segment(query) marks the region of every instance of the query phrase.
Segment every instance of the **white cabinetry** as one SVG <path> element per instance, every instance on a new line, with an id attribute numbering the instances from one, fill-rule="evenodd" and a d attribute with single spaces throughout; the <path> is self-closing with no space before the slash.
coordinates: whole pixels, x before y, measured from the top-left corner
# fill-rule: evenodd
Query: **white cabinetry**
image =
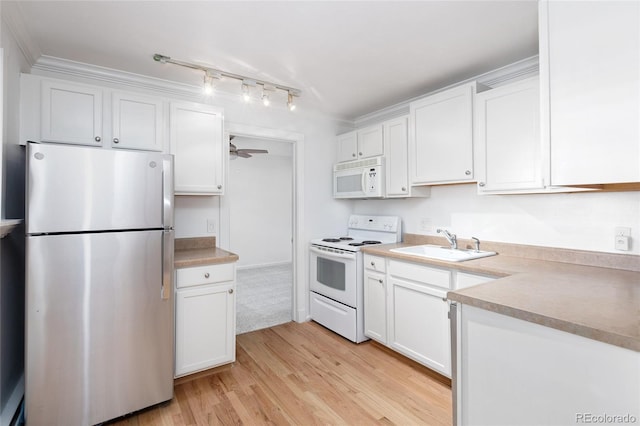
<path id="1" fill-rule="evenodd" d="M 385 267 L 385 259 L 378 257 L 364 254 L 364 264 L 365 268 L 364 275 L 364 331 L 365 335 L 383 344 L 387 344 L 387 317 L 386 313 L 387 307 Z"/>
<path id="2" fill-rule="evenodd" d="M 115 148 L 156 151 L 163 151 L 164 119 L 164 101 L 159 98 L 123 92 L 113 92 L 112 97 L 112 122 L 111 145 Z"/>
<path id="3" fill-rule="evenodd" d="M 175 157 L 175 191 L 177 195 L 221 195 L 224 191 L 224 173 L 228 156 L 226 143 L 223 142 L 223 115 L 221 109 L 211 106 L 199 104 L 172 102 L 170 108 L 170 140 L 171 152 Z"/>
<path id="4" fill-rule="evenodd" d="M 640 182 L 640 1 L 542 1 L 540 5 L 540 63 L 542 98 L 543 137 L 550 138 L 551 160 L 551 185 L 575 185 Z"/>
<path id="5" fill-rule="evenodd" d="M 179 269 L 176 272 L 176 313 L 175 376 L 177 377 L 235 361 L 235 263 Z"/>
<path id="6" fill-rule="evenodd" d="M 21 78 L 21 143 L 30 140 L 49 142 L 153 151 L 164 151 L 164 99 L 133 93 L 116 91 L 106 88 L 24 74 Z"/>
<path id="7" fill-rule="evenodd" d="M 410 181 L 412 185 L 437 184 L 472 181 L 473 177 L 473 98 L 477 88 L 477 83 L 471 82 L 421 99 L 410 104 L 409 158 Z"/>
<path id="8" fill-rule="evenodd" d="M 413 187 L 409 184 L 408 155 L 408 116 L 405 116 L 383 122 L 383 133 L 385 157 L 385 178 L 386 180 L 385 197 L 388 198 L 425 197 L 430 195 L 430 187 Z"/>
<path id="9" fill-rule="evenodd" d="M 633 423 L 640 417 L 640 353 L 634 351 L 470 306 L 458 304 L 456 319 L 457 362 L 455 390 L 457 425 L 513 425 L 517 424 L 550 425 L 585 423 Z M 636 420 L 587 421 L 584 415 L 599 416 L 627 416 Z"/>
<path id="10" fill-rule="evenodd" d="M 450 376 L 450 337 L 448 316 L 448 304 L 446 300 L 446 294 L 450 287 L 450 271 L 406 262 L 400 262 L 390 259 L 388 284 L 389 288 L 389 346 L 399 352 L 421 363 L 446 376 Z"/>
<path id="11" fill-rule="evenodd" d="M 539 81 L 538 76 L 499 87 L 476 95 L 476 136 L 477 152 L 476 169 L 479 193 L 505 193 L 540 189 L 544 189 L 543 168 L 543 153 L 540 135 L 539 90 Z M 545 163 L 548 171 L 548 153 L 545 149 L 547 154 Z"/>
<path id="12" fill-rule="evenodd" d="M 376 125 L 337 136 L 337 161 L 341 162 L 383 155 L 384 153 L 383 132 L 382 125 Z"/>

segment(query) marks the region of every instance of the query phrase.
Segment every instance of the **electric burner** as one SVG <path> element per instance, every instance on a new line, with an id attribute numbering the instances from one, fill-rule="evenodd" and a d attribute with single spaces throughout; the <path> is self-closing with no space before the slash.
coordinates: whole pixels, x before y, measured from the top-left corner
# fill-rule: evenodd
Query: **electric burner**
<path id="1" fill-rule="evenodd" d="M 321 240 L 325 242 L 337 243 L 341 241 L 341 239 L 335 238 L 325 238 Z"/>
<path id="2" fill-rule="evenodd" d="M 366 244 L 363 242 L 354 242 L 347 244 L 350 246 L 362 246 Z"/>
<path id="3" fill-rule="evenodd" d="M 371 240 L 366 240 L 361 242 L 363 243 L 361 244 L 368 245 L 377 244 L 381 244 L 381 241 Z"/>
<path id="4" fill-rule="evenodd" d="M 340 237 L 339 239 L 343 241 L 349 241 L 353 240 L 353 238 L 351 237 L 346 236 L 348 237 Z"/>

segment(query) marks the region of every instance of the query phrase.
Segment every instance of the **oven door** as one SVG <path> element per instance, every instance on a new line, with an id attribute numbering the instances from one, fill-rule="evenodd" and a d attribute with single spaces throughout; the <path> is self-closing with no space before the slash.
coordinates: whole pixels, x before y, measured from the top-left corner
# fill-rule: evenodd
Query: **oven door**
<path id="1" fill-rule="evenodd" d="M 310 290 L 356 309 L 357 295 L 358 269 L 357 266 L 357 253 L 312 245 L 310 248 Z"/>

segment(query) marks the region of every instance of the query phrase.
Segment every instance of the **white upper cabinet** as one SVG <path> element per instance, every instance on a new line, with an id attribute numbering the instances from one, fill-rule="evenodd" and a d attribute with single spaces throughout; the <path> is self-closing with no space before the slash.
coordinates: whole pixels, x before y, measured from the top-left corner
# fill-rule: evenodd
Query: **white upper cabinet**
<path id="1" fill-rule="evenodd" d="M 540 64 L 542 96 L 543 138 L 550 138 L 551 160 L 551 185 L 575 185 L 640 182 L 640 1 L 542 1 L 540 5 Z"/>
<path id="2" fill-rule="evenodd" d="M 386 198 L 399 198 L 419 196 L 425 197 L 430 195 L 430 187 L 410 187 L 409 182 L 408 159 L 408 116 L 404 116 L 395 119 L 389 120 L 383 123 L 385 162 Z"/>
<path id="3" fill-rule="evenodd" d="M 471 82 L 421 99 L 410 104 L 409 159 L 410 181 L 412 185 L 438 184 L 473 181 L 473 99 L 477 86 L 476 82 Z"/>
<path id="4" fill-rule="evenodd" d="M 228 146 L 223 140 L 223 114 L 220 108 L 207 105 L 190 103 L 172 102 L 170 108 L 170 138 L 171 152 L 174 156 L 175 194 L 180 195 L 221 195 L 224 191 L 224 173 L 228 156 Z"/>
<path id="5" fill-rule="evenodd" d="M 164 151 L 164 116 L 165 103 L 162 98 L 127 92 L 119 92 L 108 88 L 23 74 L 21 78 L 21 142 L 26 144 L 26 140 L 153 151 Z"/>
<path id="6" fill-rule="evenodd" d="M 39 141 L 101 146 L 104 137 L 102 118 L 103 114 L 102 89 L 92 86 L 49 80 L 41 80 L 40 93 L 41 98 L 40 107 L 41 114 L 40 121 L 40 138 L 34 138 Z"/>
<path id="7" fill-rule="evenodd" d="M 498 193 L 524 191 L 544 188 L 542 157 L 542 148 L 540 136 L 539 99 L 539 81 L 538 76 L 506 85 L 476 95 L 476 118 L 475 122 L 476 136 L 475 141 L 477 146 L 476 171 L 479 193 Z"/>
<path id="8" fill-rule="evenodd" d="M 164 102 L 158 98 L 129 93 L 115 92 L 112 96 L 112 121 L 113 125 L 111 139 L 112 147 L 140 150 L 163 151 L 163 137 L 164 127 L 163 112 Z"/>
<path id="9" fill-rule="evenodd" d="M 342 162 L 384 155 L 384 148 L 383 129 L 381 124 L 379 124 L 337 136 L 337 161 Z"/>

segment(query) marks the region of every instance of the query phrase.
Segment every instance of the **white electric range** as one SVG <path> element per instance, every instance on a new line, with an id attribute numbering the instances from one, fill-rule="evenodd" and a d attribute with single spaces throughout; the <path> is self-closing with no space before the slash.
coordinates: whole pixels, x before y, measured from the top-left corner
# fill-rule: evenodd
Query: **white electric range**
<path id="1" fill-rule="evenodd" d="M 368 339 L 364 334 L 364 290 L 362 254 L 360 248 L 367 245 L 401 242 L 401 221 L 398 216 L 350 215 L 346 235 L 310 240 L 310 313 L 313 320 L 352 341 L 358 343 Z"/>

